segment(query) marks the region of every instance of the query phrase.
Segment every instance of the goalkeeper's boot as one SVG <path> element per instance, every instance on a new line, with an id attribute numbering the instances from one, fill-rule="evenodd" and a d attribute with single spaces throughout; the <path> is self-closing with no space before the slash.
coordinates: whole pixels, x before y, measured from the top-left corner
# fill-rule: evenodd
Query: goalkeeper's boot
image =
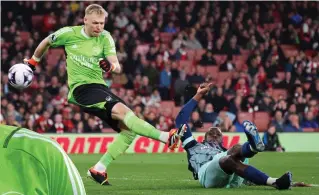
<path id="1" fill-rule="evenodd" d="M 242 125 L 244 126 L 244 131 L 248 139 L 248 141 L 252 147 L 256 152 L 260 152 L 264 151 L 265 147 L 265 146 L 260 136 L 259 135 L 258 130 L 254 123 L 251 122 L 247 120 L 245 120 Z"/>
<path id="2" fill-rule="evenodd" d="M 284 190 L 291 189 L 292 183 L 293 183 L 292 180 L 292 173 L 290 172 L 285 173 L 283 176 L 279 177 L 281 178 L 276 179 L 276 182 L 272 185 L 279 190 Z"/>
<path id="3" fill-rule="evenodd" d="M 111 185 L 108 181 L 108 177 L 106 172 L 99 172 L 93 169 L 93 167 L 89 169 L 87 173 L 87 176 L 98 183 L 102 185 Z"/>
<path id="4" fill-rule="evenodd" d="M 185 124 L 181 125 L 178 129 L 174 128 L 176 129 L 171 129 L 169 133 L 168 144 L 169 149 L 173 150 L 174 149 L 178 147 L 178 144 L 181 137 L 183 136 L 187 129 L 187 125 Z"/>

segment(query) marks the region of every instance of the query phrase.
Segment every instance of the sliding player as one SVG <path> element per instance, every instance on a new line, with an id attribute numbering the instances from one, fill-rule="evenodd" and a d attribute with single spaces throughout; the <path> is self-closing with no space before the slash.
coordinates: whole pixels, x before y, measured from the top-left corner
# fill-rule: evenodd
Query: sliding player
<path id="1" fill-rule="evenodd" d="M 290 189 L 292 181 L 292 175 L 289 171 L 279 178 L 273 178 L 260 171 L 254 167 L 243 163 L 246 158 L 251 158 L 259 152 L 264 151 L 264 145 L 258 133 L 256 126 L 252 122 L 246 121 L 243 123 L 248 140 L 249 141 L 242 145 L 238 144 L 227 150 L 222 145 L 222 131 L 217 127 L 211 127 L 205 135 L 204 143 L 198 143 L 192 136 L 189 127 L 181 138 L 184 150 L 186 150 L 189 164 L 189 170 L 193 172 L 194 179 L 198 179 L 201 185 L 206 188 L 214 188 L 237 187 L 243 184 L 243 178 L 257 185 L 266 185 L 274 187 L 278 189 Z M 185 128 L 193 110 L 196 106 L 198 101 L 209 91 L 211 84 L 203 83 L 198 89 L 196 94 L 181 110 L 176 119 L 176 126 Z"/>

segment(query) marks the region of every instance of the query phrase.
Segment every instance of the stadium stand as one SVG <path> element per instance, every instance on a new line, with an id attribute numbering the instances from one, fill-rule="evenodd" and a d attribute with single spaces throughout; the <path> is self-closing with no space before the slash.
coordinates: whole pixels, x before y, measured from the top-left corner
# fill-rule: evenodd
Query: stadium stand
<path id="1" fill-rule="evenodd" d="M 118 57 L 124 68 L 123 74 L 114 76 L 105 74 L 105 81 L 112 84 L 112 90 L 132 107 L 138 116 L 145 119 L 158 128 L 169 129 L 181 106 L 193 95 L 199 83 L 210 80 L 215 85 L 205 100 L 206 105 L 202 109 L 196 108 L 200 116 L 217 116 L 221 110 L 242 115 L 256 123 L 260 131 L 266 131 L 277 110 L 282 113 L 284 126 L 283 131 L 302 128 L 304 132 L 319 131 L 319 7 L 319 2 L 199 2 L 167 2 L 99 2 L 109 13 L 105 27 L 112 35 L 116 42 Z M 20 1 L 16 2 L 2 2 L 1 47 L 1 110 L 0 121 L 5 124 L 23 126 L 41 133 L 61 131 L 74 133 L 113 132 L 102 121 L 82 112 L 78 107 L 67 103 L 66 73 L 64 52 L 61 48 L 49 50 L 36 71 L 32 85 L 24 91 L 18 91 L 9 85 L 7 74 L 10 66 L 23 61 L 23 57 L 29 57 L 42 39 L 61 27 L 69 25 L 81 25 L 84 9 L 90 2 L 53 2 Z M 168 89 L 159 88 L 161 80 L 160 73 L 168 66 L 170 85 Z M 299 115 L 299 122 L 292 123 L 289 116 L 293 114 Z M 216 121 L 212 119 L 209 123 L 205 122 L 203 127 L 209 127 Z M 118 17 L 120 13 L 124 13 L 127 23 Z M 213 115 L 207 107 L 209 103 L 213 105 Z M 193 130 L 206 131 L 193 124 Z M 303 20 L 294 20 L 300 16 Z M 237 128 L 231 128 L 234 132 Z"/>

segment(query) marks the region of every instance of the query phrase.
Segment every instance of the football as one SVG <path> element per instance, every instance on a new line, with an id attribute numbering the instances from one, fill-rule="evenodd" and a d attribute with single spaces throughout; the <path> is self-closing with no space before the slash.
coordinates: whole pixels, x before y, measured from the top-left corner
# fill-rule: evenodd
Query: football
<path id="1" fill-rule="evenodd" d="M 21 64 L 16 64 L 12 66 L 9 70 L 8 77 L 9 83 L 14 87 L 18 89 L 23 89 L 28 87 L 32 82 L 33 77 L 33 73 L 32 69 L 28 66 L 24 64 L 20 63 Z"/>

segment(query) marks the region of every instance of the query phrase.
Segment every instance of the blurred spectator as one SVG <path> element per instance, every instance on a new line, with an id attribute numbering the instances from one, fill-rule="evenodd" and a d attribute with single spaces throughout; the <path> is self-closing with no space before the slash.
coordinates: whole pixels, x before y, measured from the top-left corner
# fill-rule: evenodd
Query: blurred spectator
<path id="1" fill-rule="evenodd" d="M 203 54 L 199 63 L 199 64 L 204 66 L 211 65 L 215 65 L 217 64 L 216 61 L 212 55 L 212 52 L 209 50 L 207 50 L 205 54 Z"/>
<path id="2" fill-rule="evenodd" d="M 137 88 L 137 93 L 143 96 L 150 95 L 152 91 L 152 87 L 149 85 L 149 81 L 148 77 L 144 76 L 142 77 L 142 81 L 138 89 Z"/>
<path id="3" fill-rule="evenodd" d="M 277 134 L 275 126 L 270 126 L 266 132 L 265 132 L 263 137 L 263 141 L 265 145 L 265 151 L 272 151 L 283 152 L 284 150 L 280 143 L 278 134 Z"/>
<path id="4" fill-rule="evenodd" d="M 305 117 L 301 124 L 301 127 L 304 128 L 319 128 L 319 124 L 318 123 L 315 119 L 313 113 L 314 112 L 309 111 L 305 113 Z"/>
<path id="5" fill-rule="evenodd" d="M 185 42 L 184 45 L 185 43 L 186 48 L 191 49 L 202 49 L 202 45 L 201 44 L 196 38 L 194 33 L 190 33 L 188 38 Z"/>
<path id="6" fill-rule="evenodd" d="M 95 119 L 90 117 L 87 122 L 85 129 L 85 132 L 88 133 L 101 133 L 101 130 L 99 124 Z"/>
<path id="7" fill-rule="evenodd" d="M 233 62 L 233 57 L 232 55 L 228 55 L 227 58 L 226 62 L 221 65 L 220 67 L 220 71 L 234 71 L 235 69 L 235 64 Z"/>
<path id="8" fill-rule="evenodd" d="M 215 111 L 214 113 L 213 105 L 211 103 L 207 103 L 209 104 L 206 104 L 205 110 L 203 114 L 202 121 L 204 122 L 208 122 L 213 123 L 216 119 L 218 115 Z"/>
<path id="9" fill-rule="evenodd" d="M 173 22 L 171 20 L 165 28 L 164 27 L 164 32 L 171 33 L 176 33 L 177 31 L 175 27 Z"/>
<path id="10" fill-rule="evenodd" d="M 301 132 L 303 131 L 299 123 L 299 116 L 296 114 L 290 114 L 288 118 L 289 122 L 284 128 L 284 132 Z"/>
<path id="11" fill-rule="evenodd" d="M 65 132 L 66 130 L 66 128 L 62 122 L 62 115 L 60 114 L 56 114 L 54 117 L 54 121 L 52 126 L 50 130 L 51 131 L 49 132 L 56 133 L 60 134 Z"/>
<path id="12" fill-rule="evenodd" d="M 271 123 L 276 129 L 276 132 L 282 132 L 284 131 L 284 127 L 285 123 L 283 116 L 283 112 L 279 110 L 278 109 L 275 113 L 274 118 Z"/>
<path id="13" fill-rule="evenodd" d="M 235 130 L 237 132 L 244 132 L 244 128 L 242 124 L 245 119 L 246 121 L 245 115 L 244 113 L 240 113 L 238 114 L 237 115 L 237 120 L 234 124 Z"/>
<path id="14" fill-rule="evenodd" d="M 190 123 L 191 121 L 191 127 L 192 131 L 196 131 L 197 128 L 201 128 L 203 125 L 201 119 L 200 121 L 200 116 L 198 112 L 196 111 L 192 113 Z"/>
<path id="15" fill-rule="evenodd" d="M 171 85 L 171 69 L 169 65 L 166 65 L 164 70 L 160 73 L 160 88 L 159 88 L 161 96 L 163 100 L 169 100 L 169 92 Z"/>

